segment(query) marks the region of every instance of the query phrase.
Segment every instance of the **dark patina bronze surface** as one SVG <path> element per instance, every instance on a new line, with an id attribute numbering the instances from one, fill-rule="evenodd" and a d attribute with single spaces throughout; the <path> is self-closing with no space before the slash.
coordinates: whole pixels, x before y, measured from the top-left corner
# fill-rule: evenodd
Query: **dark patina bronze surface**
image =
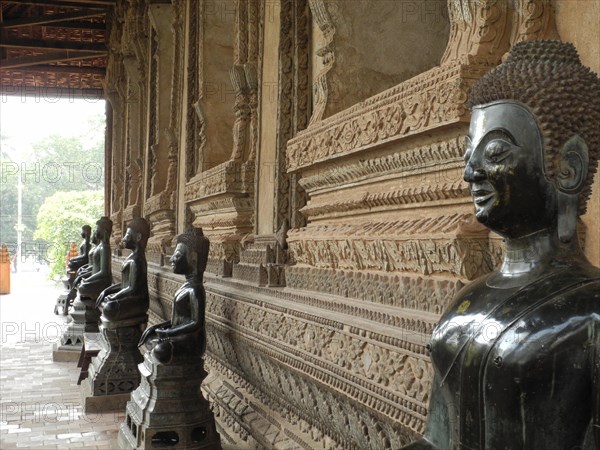
<path id="1" fill-rule="evenodd" d="M 584 212 L 600 149 L 600 84 L 597 77 L 580 63 L 573 45 L 555 41 L 533 41 L 515 45 L 507 61 L 478 81 L 471 94 L 472 116 L 466 150 L 464 179 L 470 184 L 477 220 L 505 238 L 505 253 L 501 267 L 463 288 L 440 320 L 432 338 L 431 353 L 434 376 L 425 437 L 404 449 L 600 449 L 600 306 L 600 270 L 588 263 L 577 241 L 577 218 Z"/>

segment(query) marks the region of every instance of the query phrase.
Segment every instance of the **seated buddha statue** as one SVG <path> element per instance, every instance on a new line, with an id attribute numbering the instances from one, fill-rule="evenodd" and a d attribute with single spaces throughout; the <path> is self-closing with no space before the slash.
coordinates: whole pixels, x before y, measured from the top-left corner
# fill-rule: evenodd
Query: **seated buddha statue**
<path id="1" fill-rule="evenodd" d="M 88 225 L 82 225 L 82 231 L 81 236 L 83 239 L 79 247 L 79 256 L 74 257 L 69 260 L 68 265 L 68 272 L 73 273 L 77 272 L 80 268 L 88 264 L 89 260 L 89 254 L 91 246 L 90 240 L 91 238 L 91 227 Z"/>
<path id="2" fill-rule="evenodd" d="M 504 238 L 505 250 L 501 267 L 463 287 L 440 320 L 432 335 L 431 358 L 434 373 L 426 431 L 422 439 L 403 448 L 408 449 L 515 449 L 600 449 L 600 270 L 589 263 L 580 247 L 577 234 L 578 217 L 585 212 L 600 151 L 600 82 L 595 74 L 581 64 L 574 46 L 558 41 L 531 41 L 515 44 L 506 61 L 480 79 L 470 93 L 471 122 L 466 144 L 464 179 L 470 186 L 477 220 Z"/>
<path id="3" fill-rule="evenodd" d="M 111 262 L 111 254 L 109 241 L 112 230 L 112 221 L 106 217 L 102 217 L 96 223 L 92 238 L 92 242 L 96 245 L 93 250 L 90 251 L 89 256 L 90 263 L 86 266 L 81 267 L 73 284 L 77 289 L 80 297 L 84 297 L 96 299 L 101 292 L 112 283 Z"/>
<path id="4" fill-rule="evenodd" d="M 144 323 L 147 318 L 146 314 L 149 306 L 149 298 L 147 272 L 147 265 L 145 250 L 150 233 L 150 226 L 145 218 L 135 218 L 128 224 L 126 233 L 122 240 L 122 246 L 133 251 L 124 261 L 121 269 L 122 277 L 122 282 L 111 286 L 103 290 L 97 299 L 96 304 L 105 319 L 114 322 L 122 320 L 140 318 Z"/>
<path id="5" fill-rule="evenodd" d="M 185 275 L 186 282 L 176 291 L 173 303 L 171 320 L 147 328 L 140 340 L 139 347 L 145 345 L 147 349 L 158 362 L 166 364 L 189 358 L 193 359 L 201 358 L 204 352 L 206 343 L 205 328 L 205 293 L 203 285 L 203 276 L 207 263 L 209 247 L 209 241 L 203 234 L 201 229 L 191 228 L 177 237 L 177 243 L 175 251 L 170 260 L 174 273 Z"/>

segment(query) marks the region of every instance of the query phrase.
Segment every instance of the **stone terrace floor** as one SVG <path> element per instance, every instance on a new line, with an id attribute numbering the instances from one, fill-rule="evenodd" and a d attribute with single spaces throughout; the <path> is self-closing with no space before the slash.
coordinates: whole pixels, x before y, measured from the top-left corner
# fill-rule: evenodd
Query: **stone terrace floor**
<path id="1" fill-rule="evenodd" d="M 1 345 L 0 350 L 0 447 L 4 450 L 19 448 L 70 449 L 82 448 L 111 449 L 118 448 L 116 439 L 119 425 L 123 418 L 124 413 L 83 414 L 79 387 L 76 383 L 79 371 L 74 362 L 52 362 L 52 345 L 58 341 L 67 319 L 53 314 L 54 303 L 61 289 L 46 281 L 44 272 L 31 272 L 11 273 L 11 294 L 0 296 Z"/>
<path id="2" fill-rule="evenodd" d="M 31 271 L 11 274 L 11 295 L 0 295 L 0 450 L 18 449 L 118 449 L 117 440 L 118 428 L 124 417 L 124 412 L 83 415 L 79 386 L 75 383 L 80 372 L 74 362 L 52 362 L 52 347 L 59 339 L 66 324 L 66 318 L 52 314 L 55 301 L 61 289 L 46 281 L 44 273 Z M 223 443 L 223 450 L 229 450 L 246 447 Z"/>

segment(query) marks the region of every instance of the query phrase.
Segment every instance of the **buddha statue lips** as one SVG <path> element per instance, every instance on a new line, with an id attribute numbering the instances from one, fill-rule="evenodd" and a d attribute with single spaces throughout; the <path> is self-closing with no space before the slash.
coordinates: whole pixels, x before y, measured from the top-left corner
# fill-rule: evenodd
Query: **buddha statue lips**
<path id="1" fill-rule="evenodd" d="M 577 218 L 585 209 L 600 150 L 600 80 L 581 64 L 573 45 L 555 41 L 530 41 L 515 45 L 507 60 L 476 83 L 470 95 L 472 117 L 466 144 L 464 180 L 470 185 L 477 220 L 506 239 L 502 266 L 463 288 L 440 319 L 431 339 L 431 357 L 434 373 L 425 437 L 404 449 L 600 449 L 600 270 L 588 263 L 577 241 Z"/>

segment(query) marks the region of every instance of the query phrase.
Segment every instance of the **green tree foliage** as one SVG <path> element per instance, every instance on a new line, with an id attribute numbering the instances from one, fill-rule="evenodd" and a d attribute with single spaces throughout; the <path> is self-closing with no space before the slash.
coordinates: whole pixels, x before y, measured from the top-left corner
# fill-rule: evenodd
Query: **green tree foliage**
<path id="1" fill-rule="evenodd" d="M 49 277 L 61 276 L 65 275 L 65 257 L 71 241 L 75 241 L 79 247 L 80 240 L 81 226 L 88 223 L 93 228 L 95 223 L 103 214 L 104 203 L 102 191 L 71 191 L 67 192 L 57 192 L 45 199 L 37 215 L 37 228 L 33 237 L 47 242 L 46 258 L 49 262 L 51 270 Z"/>
<path id="2" fill-rule="evenodd" d="M 104 182 L 104 115 L 99 115 L 90 119 L 88 127 L 78 135 L 72 136 L 51 135 L 34 144 L 32 151 L 28 155 L 18 149 L 2 148 L 2 170 L 0 188 L 0 203 L 2 210 L 0 217 L 0 240 L 9 244 L 16 244 L 17 236 L 15 228 L 17 221 L 17 183 L 19 176 L 23 184 L 22 211 L 22 219 L 25 229 L 22 239 L 25 243 L 33 241 L 38 211 L 46 198 L 59 191 L 74 191 L 103 190 Z M 2 134 L 1 139 L 3 146 L 11 138 Z M 15 153 L 19 154 L 19 160 L 15 160 Z M 77 238 L 78 231 L 71 239 Z"/>

